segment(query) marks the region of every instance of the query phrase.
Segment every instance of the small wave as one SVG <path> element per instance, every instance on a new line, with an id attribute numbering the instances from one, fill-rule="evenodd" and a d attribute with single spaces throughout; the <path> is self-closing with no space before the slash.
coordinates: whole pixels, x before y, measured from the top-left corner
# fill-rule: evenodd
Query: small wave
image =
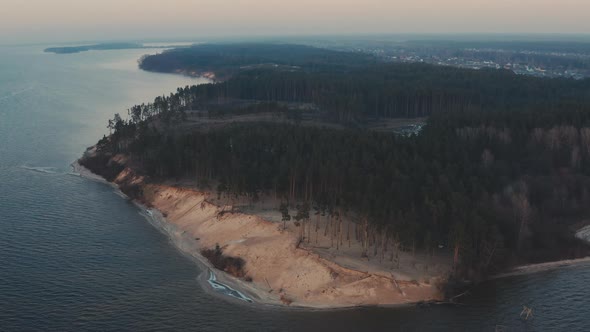
<path id="1" fill-rule="evenodd" d="M 0 101 L 8 100 L 9 99 L 19 95 L 25 93 L 34 89 L 34 87 L 32 86 L 21 90 L 11 92 L 6 95 L 2 96 L 0 96 Z"/>
<path id="2" fill-rule="evenodd" d="M 233 297 L 246 302 L 253 303 L 253 300 L 246 296 L 241 292 L 232 288 L 229 286 L 218 281 L 214 273 L 210 268 L 210 276 L 208 280 L 209 283 L 214 290 L 224 295 Z"/>
<path id="3" fill-rule="evenodd" d="M 182 254 L 197 264 L 200 268 L 209 270 L 210 275 L 208 281 L 209 286 L 216 292 L 222 295 L 232 297 L 248 303 L 253 303 L 253 300 L 242 292 L 233 288 L 228 285 L 217 280 L 217 277 L 206 262 L 205 264 L 206 259 L 199 254 L 200 251 L 197 242 L 186 231 L 182 231 L 175 225 L 166 221 L 164 216 L 156 209 L 151 209 L 144 206 L 139 203 L 133 202 L 139 209 L 139 214 L 147 219 L 150 224 L 167 236 L 172 245 Z"/>
<path id="4" fill-rule="evenodd" d="M 118 189 L 117 188 L 114 192 L 114 193 L 122 198 L 127 200 L 128 198 L 129 200 L 129 197 L 123 193 L 123 192 Z"/>
<path id="5" fill-rule="evenodd" d="M 576 233 L 576 237 L 590 243 L 590 226 L 587 226 L 581 229 Z"/>
<path id="6" fill-rule="evenodd" d="M 56 174 L 58 173 L 55 167 L 39 167 L 23 165 L 21 168 L 24 169 L 37 172 L 48 174 Z"/>

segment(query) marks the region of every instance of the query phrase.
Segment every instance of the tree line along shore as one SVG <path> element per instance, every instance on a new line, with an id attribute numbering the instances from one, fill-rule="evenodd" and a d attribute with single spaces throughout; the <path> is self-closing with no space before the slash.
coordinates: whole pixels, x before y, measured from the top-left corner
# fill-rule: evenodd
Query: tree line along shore
<path id="1" fill-rule="evenodd" d="M 387 64 L 361 55 L 285 45 L 261 48 L 256 45 L 224 46 L 208 46 L 207 53 L 224 55 L 205 65 L 197 46 L 144 58 L 142 67 L 160 65 L 161 71 L 196 70 L 225 72 L 226 79 L 220 82 L 181 88 L 171 95 L 158 97 L 153 102 L 130 107 L 127 119 L 117 115 L 108 123 L 112 134 L 98 142 L 96 155 L 80 160 L 83 165 L 111 181 L 127 165 L 153 183 L 188 180 L 202 190 L 212 193 L 220 202 L 247 201 L 253 206 L 271 198 L 283 224 L 296 225 L 300 243 L 309 242 L 315 234 L 324 231 L 316 220 L 330 220 L 332 241 L 330 245 L 339 251 L 350 238 L 359 243 L 359 258 L 368 259 L 396 252 L 420 252 L 432 256 L 444 250 L 450 257 L 453 278 L 479 280 L 517 265 L 583 257 L 590 253 L 588 244 L 575 237 L 575 232 L 590 216 L 590 81 L 520 77 L 503 70 L 472 70 L 417 64 Z M 367 124 L 398 118 L 428 117 L 422 130 L 405 135 L 374 130 Z M 236 116 L 265 114 L 276 120 L 240 121 Z M 132 197 L 140 197 L 142 188 L 131 185 L 124 189 Z M 112 158 L 120 154 L 129 159 L 125 166 L 117 164 Z M 296 51 L 286 61 L 278 61 L 289 47 Z M 214 126 L 202 125 L 210 119 L 225 119 Z M 237 56 L 251 48 L 247 56 Z M 229 57 L 234 62 L 220 63 Z"/>

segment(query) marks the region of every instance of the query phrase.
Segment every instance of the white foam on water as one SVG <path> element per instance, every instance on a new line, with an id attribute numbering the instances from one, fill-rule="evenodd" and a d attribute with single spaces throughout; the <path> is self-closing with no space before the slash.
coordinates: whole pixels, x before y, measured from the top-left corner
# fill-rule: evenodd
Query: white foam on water
<path id="1" fill-rule="evenodd" d="M 194 239 L 188 235 L 186 231 L 182 231 L 175 225 L 166 221 L 164 216 L 156 209 L 151 209 L 146 207 L 134 201 L 134 203 L 139 209 L 139 214 L 148 220 L 149 223 L 168 237 L 172 244 L 184 255 L 188 257 L 202 268 L 209 271 L 210 275 L 209 279 L 207 280 L 209 285 L 220 294 L 238 299 L 242 301 L 251 303 L 254 301 L 242 292 L 228 285 L 217 280 L 215 273 L 211 269 L 208 264 L 204 262 L 205 258 L 199 255 L 200 251 L 198 245 Z"/>
<path id="2" fill-rule="evenodd" d="M 129 199 L 129 197 L 123 193 L 123 192 L 118 189 L 117 189 L 113 192 L 116 192 L 114 193 L 124 199 Z"/>
<path id="3" fill-rule="evenodd" d="M 58 173 L 55 167 L 43 167 L 33 166 L 21 165 L 20 168 L 32 171 L 37 172 L 48 174 L 56 174 Z"/>
<path id="4" fill-rule="evenodd" d="M 32 86 L 21 90 L 11 92 L 6 95 L 2 96 L 0 96 L 0 101 L 2 101 L 7 100 L 19 95 L 27 92 L 33 90 L 34 87 Z"/>
<path id="5" fill-rule="evenodd" d="M 584 227 L 576 232 L 576 237 L 590 243 L 590 225 L 585 227 Z"/>
<path id="6" fill-rule="evenodd" d="M 218 291 L 220 293 L 246 302 L 253 303 L 252 299 L 246 296 L 241 292 L 237 290 L 232 288 L 229 286 L 218 281 L 216 277 L 212 270 L 209 270 L 210 274 L 208 281 L 211 287 Z"/>

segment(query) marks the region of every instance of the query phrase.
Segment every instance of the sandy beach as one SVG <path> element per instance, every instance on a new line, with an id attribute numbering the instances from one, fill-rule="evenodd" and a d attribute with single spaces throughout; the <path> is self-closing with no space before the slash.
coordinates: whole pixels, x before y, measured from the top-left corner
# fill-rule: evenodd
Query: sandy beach
<path id="1" fill-rule="evenodd" d="M 510 271 L 492 276 L 493 277 L 488 278 L 489 280 L 502 278 L 514 276 L 524 275 L 542 272 L 560 268 L 564 267 L 571 266 L 586 264 L 590 264 L 590 257 L 586 257 L 584 258 L 558 261 L 535 264 L 530 264 L 521 266 L 514 268 Z"/>
<path id="2" fill-rule="evenodd" d="M 218 281 L 242 293 L 256 304 L 305 308 L 342 308 L 360 306 L 382 306 L 411 304 L 423 301 L 441 300 L 442 296 L 438 288 L 439 280 L 431 275 L 438 274 L 436 269 L 423 275 L 417 267 L 424 266 L 413 261 L 414 272 L 410 273 L 401 270 L 387 273 L 390 269 L 377 263 L 348 254 L 344 251 L 340 255 L 321 246 L 300 245 L 296 229 L 282 229 L 281 224 L 254 214 L 236 213 L 219 213 L 227 208 L 209 202 L 207 193 L 160 184 L 144 184 L 144 179 L 127 168 L 113 181 L 114 185 L 130 184 L 141 185 L 143 193 L 142 203 L 137 205 L 154 226 L 164 231 L 179 250 L 193 259 L 203 268 L 204 272 L 213 271 Z M 242 258 L 246 262 L 245 269 L 249 281 L 234 277 L 222 271 L 216 270 L 200 253 L 201 249 L 212 248 L 218 245 L 222 248 L 225 255 Z M 96 181 L 107 182 L 75 162 L 72 166 L 76 174 Z M 215 293 L 208 281 L 209 273 L 203 273 L 199 279 L 204 288 Z M 234 298 L 229 300 L 246 303 L 239 299 Z"/>
<path id="3" fill-rule="evenodd" d="M 330 309 L 363 306 L 396 306 L 443 299 L 438 286 L 449 272 L 450 265 L 438 262 L 441 258 L 431 257 L 417 257 L 406 254 L 400 257 L 401 266 L 394 268 L 390 263 L 359 257 L 359 244 L 350 244 L 337 250 L 330 246 L 331 238 L 316 233 L 315 241 L 299 243 L 298 229 L 291 223 L 284 229 L 277 213 L 269 209 L 255 209 L 246 213 L 233 211 L 226 205 L 214 203 L 211 193 L 169 184 L 145 184 L 143 177 L 137 175 L 129 168 L 125 168 L 111 184 L 74 161 L 72 165 L 75 174 L 116 187 L 130 184 L 142 186 L 142 202 L 133 201 L 152 225 L 166 234 L 177 249 L 200 266 L 204 272 L 197 278 L 202 287 L 210 293 L 237 303 L 296 308 L 321 309 Z M 218 245 L 222 248 L 225 255 L 242 258 L 246 263 L 245 268 L 249 282 L 217 269 L 199 252 Z M 535 273 L 580 264 L 590 264 L 590 257 L 585 258 L 519 266 L 507 272 L 491 276 L 488 280 Z M 587 235 L 585 227 L 579 234 Z"/>

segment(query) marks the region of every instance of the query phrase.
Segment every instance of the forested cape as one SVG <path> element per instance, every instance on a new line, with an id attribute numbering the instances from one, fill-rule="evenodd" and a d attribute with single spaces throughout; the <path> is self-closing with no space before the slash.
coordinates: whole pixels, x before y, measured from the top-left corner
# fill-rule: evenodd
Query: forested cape
<path id="1" fill-rule="evenodd" d="M 50 53 L 63 54 L 69 54 L 76 53 L 85 52 L 93 50 L 113 50 L 132 49 L 136 49 L 151 48 L 149 47 L 145 47 L 141 44 L 131 43 L 105 43 L 101 44 L 88 45 L 76 46 L 52 47 L 44 49 L 44 52 Z"/>
<path id="2" fill-rule="evenodd" d="M 355 220 L 367 238 L 383 233 L 406 246 L 430 251 L 443 246 L 453 251 L 458 275 L 475 277 L 519 263 L 578 257 L 590 253 L 588 246 L 574 237 L 574 230 L 590 220 L 590 122 L 589 81 L 553 80 L 518 76 L 504 71 L 471 70 L 423 65 L 366 64 L 362 69 L 354 65 L 343 71 L 301 70 L 292 71 L 259 69 L 241 71 L 226 82 L 181 88 L 176 93 L 130 109 L 128 121 L 118 115 L 108 123 L 114 133 L 98 143 L 99 156 L 82 161 L 92 169 L 105 171 L 109 155 L 125 153 L 141 166 L 139 170 L 155 181 L 168 178 L 192 178 L 202 187 L 217 191 L 220 196 L 248 196 L 253 202 L 266 196 L 273 196 L 298 209 L 303 219 L 314 213 L 338 217 L 344 215 Z M 317 112 L 330 121 L 361 124 L 347 129 L 331 129 L 294 123 L 231 123 L 206 130 L 193 130 L 185 124 L 186 112 L 210 103 L 235 99 L 282 102 L 309 102 L 318 106 Z M 368 119 L 429 115 L 428 123 L 419 134 L 407 137 L 363 129 L 362 123 Z"/>
<path id="3" fill-rule="evenodd" d="M 338 72 L 378 62 L 376 58 L 368 54 L 341 52 L 300 45 L 261 43 L 263 44 L 246 43 L 244 44 L 200 44 L 185 48 L 176 48 L 154 55 L 148 55 L 141 58 L 139 65 L 141 69 L 158 72 L 194 72 L 198 73 L 209 72 L 214 72 L 217 77 L 228 78 L 238 73 L 255 68 L 270 68 L 283 71 L 291 71 L 304 69 L 308 71 L 325 71 Z"/>
<path id="4" fill-rule="evenodd" d="M 295 45 L 241 45 L 200 45 L 166 52 L 144 58 L 139 66 L 144 69 L 169 72 L 180 71 L 210 71 L 223 73 L 230 78 L 221 83 L 200 85 L 181 89 L 169 99 L 171 103 L 182 104 L 185 109 L 198 109 L 203 101 L 239 99 L 314 103 L 320 108 L 324 117 L 330 121 L 357 123 L 371 118 L 390 117 L 421 117 L 439 112 L 468 110 L 472 111 L 509 110 L 518 111 L 539 108 L 561 109 L 562 103 L 577 104 L 588 104 L 590 100 L 590 80 L 544 79 L 517 75 L 507 70 L 471 70 L 423 64 L 384 63 L 364 54 L 339 52 Z M 161 100 L 156 102 L 161 107 Z"/>

